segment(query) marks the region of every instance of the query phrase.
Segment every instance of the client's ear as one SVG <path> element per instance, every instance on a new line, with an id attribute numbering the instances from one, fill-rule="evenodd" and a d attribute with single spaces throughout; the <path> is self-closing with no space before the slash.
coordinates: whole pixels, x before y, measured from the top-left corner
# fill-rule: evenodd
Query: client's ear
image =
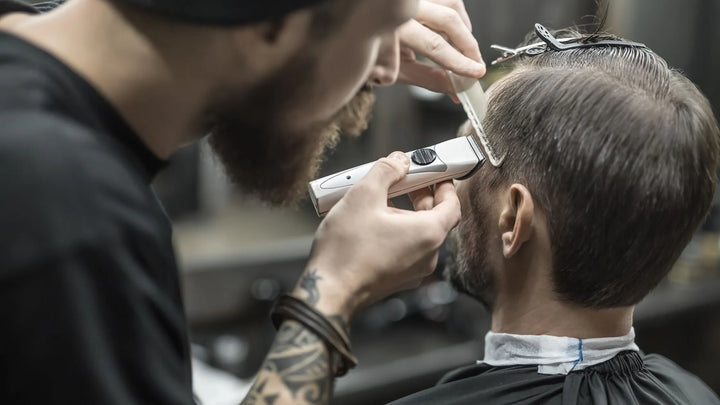
<path id="1" fill-rule="evenodd" d="M 501 234 L 503 249 L 503 254 L 505 258 L 509 258 L 516 254 L 524 243 L 529 240 L 533 233 L 534 209 L 533 199 L 528 189 L 524 186 L 520 184 L 513 184 L 509 189 L 506 197 L 502 204 L 502 209 L 499 221 L 499 227 Z"/>

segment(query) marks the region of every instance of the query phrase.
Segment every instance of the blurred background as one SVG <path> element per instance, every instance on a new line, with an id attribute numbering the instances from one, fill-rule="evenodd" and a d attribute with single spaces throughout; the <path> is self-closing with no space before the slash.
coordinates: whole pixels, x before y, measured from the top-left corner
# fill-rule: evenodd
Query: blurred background
<path id="1" fill-rule="evenodd" d="M 314 232 L 320 221 L 308 201 L 295 210 L 272 209 L 242 195 L 227 183 L 206 145 L 201 143 L 180 151 L 154 185 L 175 225 L 175 241 L 181 265 L 185 299 L 193 344 L 197 392 L 207 405 L 237 403 L 256 373 L 275 334 L 267 316 L 273 301 L 280 293 L 291 289 L 304 266 Z M 361 365 L 337 382 L 335 404 L 368 404 L 383 403 L 433 385 L 442 374 L 453 368 L 474 363 L 483 354 L 483 337 L 488 328 L 488 315 L 479 304 L 454 292 L 440 280 L 432 277 L 421 288 L 393 296 L 359 314 L 352 325 L 352 341 Z M 699 231 L 668 278 L 636 310 L 637 343 L 644 351 L 664 354 L 706 381 L 716 392 L 720 392 L 720 258 L 718 240 L 720 217 L 715 209 L 703 228 Z M 711 100 L 717 113 L 720 109 L 720 24 L 720 0 L 611 0 L 608 30 L 648 45 L 675 67 L 685 72 Z M 343 140 L 325 165 L 323 175 L 373 160 L 394 150 L 412 150 L 453 137 L 464 118 L 461 108 L 442 96 L 401 85 L 377 90 L 378 99 L 370 129 L 359 139 Z M 488 47 L 492 43 L 514 47 L 537 21 L 552 29 L 592 22 L 596 7 L 595 0 L 465 0 L 486 63 L 500 56 Z M 499 74 L 491 70 L 487 76 L 490 81 Z"/>

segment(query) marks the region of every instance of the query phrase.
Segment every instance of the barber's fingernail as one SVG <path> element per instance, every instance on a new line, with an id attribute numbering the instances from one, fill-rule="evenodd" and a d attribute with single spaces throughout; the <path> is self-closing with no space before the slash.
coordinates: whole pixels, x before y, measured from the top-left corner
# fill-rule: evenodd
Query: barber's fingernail
<path id="1" fill-rule="evenodd" d="M 400 152 L 394 152 L 389 155 L 389 158 L 394 159 L 400 161 L 403 165 L 408 166 L 409 164 L 409 160 L 408 156 L 404 153 Z"/>

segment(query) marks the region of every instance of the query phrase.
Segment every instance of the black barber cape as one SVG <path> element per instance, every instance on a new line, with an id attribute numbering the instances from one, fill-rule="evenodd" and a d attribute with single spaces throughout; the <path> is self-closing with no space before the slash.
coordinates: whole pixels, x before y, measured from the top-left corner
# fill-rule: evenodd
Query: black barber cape
<path id="1" fill-rule="evenodd" d="M 148 183 L 165 163 L 155 157 L 112 107 L 90 84 L 48 53 L 16 37 L 0 32 L 0 368 L 0 404 L 193 404 L 189 345 L 169 222 Z"/>
<path id="2" fill-rule="evenodd" d="M 446 375 L 437 386 L 395 401 L 391 405 L 425 404 L 462 405 L 499 404 L 540 404 L 565 405 L 586 404 L 603 405 L 607 404 L 628 405 L 662 404 L 695 405 L 720 404 L 718 397 L 701 381 L 669 360 L 659 355 L 644 355 L 628 351 L 620 354 L 606 362 L 564 375 L 539 375 L 537 366 L 532 365 L 495 367 L 484 363 L 457 370 Z"/>

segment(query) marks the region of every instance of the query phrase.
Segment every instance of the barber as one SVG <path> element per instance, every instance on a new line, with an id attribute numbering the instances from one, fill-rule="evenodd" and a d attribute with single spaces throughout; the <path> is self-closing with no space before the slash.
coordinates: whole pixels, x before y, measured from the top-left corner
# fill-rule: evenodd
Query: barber
<path id="1" fill-rule="evenodd" d="M 480 77 L 486 71 L 463 4 L 460 0 L 243 0 L 208 0 L 189 2 L 166 0 L 73 0 L 42 16 L 22 3 L 0 0 L 0 253 L 3 263 L 0 273 L 0 358 L 5 371 L 0 387 L 4 403 L 193 404 L 189 343 L 169 223 L 148 184 L 177 148 L 211 131 L 211 141 L 239 186 L 272 202 L 281 202 L 313 176 L 312 164 L 328 139 L 321 135 L 363 86 L 406 82 L 452 95 L 444 68 L 465 76 Z M 403 153 L 394 153 L 380 161 L 330 212 L 318 229 L 306 269 L 292 294 L 279 302 L 273 316 L 280 330 L 245 402 L 276 404 L 329 403 L 333 379 L 354 365 L 347 327 L 355 311 L 397 291 L 415 286 L 435 268 L 440 244 L 460 218 L 459 202 L 450 182 L 412 194 L 415 211 L 402 211 L 387 205 L 387 189 L 405 175 L 410 163 Z M 415 59 L 423 55 L 441 67 L 431 67 Z"/>

